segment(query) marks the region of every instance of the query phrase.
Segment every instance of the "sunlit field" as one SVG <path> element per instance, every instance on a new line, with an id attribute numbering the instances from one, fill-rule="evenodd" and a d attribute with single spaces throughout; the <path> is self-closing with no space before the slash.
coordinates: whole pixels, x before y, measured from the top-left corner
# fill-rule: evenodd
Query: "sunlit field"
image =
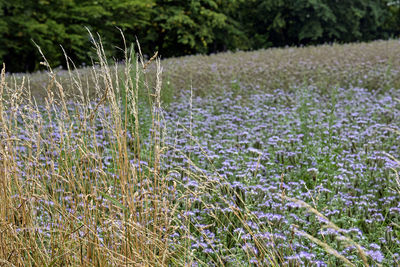
<path id="1" fill-rule="evenodd" d="M 114 64 L 107 59 L 100 43 L 95 42 L 96 66 L 69 70 L 51 69 L 51 62 L 43 61 L 49 70 L 29 75 L 6 74 L 7 66 L 2 70 L 0 91 L 0 264 L 7 266 L 393 266 L 400 265 L 400 182 L 398 176 L 400 148 L 400 44 L 398 40 L 356 44 L 276 49 L 165 59 L 146 57 L 127 49 L 124 61 Z"/>

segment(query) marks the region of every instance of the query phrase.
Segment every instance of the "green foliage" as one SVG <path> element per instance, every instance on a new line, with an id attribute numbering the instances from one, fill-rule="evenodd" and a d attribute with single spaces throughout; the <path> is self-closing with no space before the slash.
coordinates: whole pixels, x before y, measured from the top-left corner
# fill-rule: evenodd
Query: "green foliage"
<path id="1" fill-rule="evenodd" d="M 69 55 L 76 59 L 85 59 L 85 46 L 87 46 L 87 35 L 84 28 L 81 24 L 95 14 L 101 13 L 101 10 L 95 5 L 91 5 L 85 6 L 87 1 L 81 1 L 82 9 L 77 10 L 77 7 L 74 2 L 69 0 L 51 1 L 31 1 L 18 0 L 14 1 L 3 1 L 2 9 L 4 16 L 4 22 L 7 26 L 5 30 L 1 32 L 1 39 L 10 41 L 3 43 L 2 51 L 6 51 L 2 59 L 6 62 L 8 71 L 19 71 L 21 70 L 30 71 L 38 69 L 41 58 L 32 42 L 33 41 L 40 46 L 50 62 L 55 65 L 60 65 L 63 60 L 62 51 L 58 45 L 62 44 L 68 52 L 73 52 Z"/>
<path id="2" fill-rule="evenodd" d="M 1 0 L 0 7 L 4 19 L 0 24 L 0 35 L 3 40 L 10 40 L 2 43 L 0 49 L 0 60 L 6 62 L 8 71 L 29 71 L 38 70 L 41 59 L 32 41 L 38 44 L 42 49 L 49 61 L 56 66 L 61 64 L 66 65 L 60 44 L 62 45 L 68 55 L 75 63 L 80 64 L 84 62 L 89 62 L 92 55 L 90 47 L 89 36 L 84 26 L 100 34 L 104 39 L 104 44 L 106 51 L 115 51 L 113 46 L 122 42 L 116 27 L 126 30 L 127 34 L 146 26 L 146 20 L 148 23 L 152 0 L 139 1 L 135 0 L 125 0 L 121 1 L 111 0 L 104 1 L 82 0 L 52 0 L 30 1 L 21 0 L 11 1 Z"/>
<path id="3" fill-rule="evenodd" d="M 342 42 L 363 41 L 381 38 L 386 38 L 391 31 L 395 28 L 393 20 L 395 16 L 395 12 L 390 12 L 386 1 L 361 0 L 349 1 L 307 0 L 292 0 L 288 1 L 278 0 L 254 0 L 244 2 L 239 9 L 248 14 L 240 18 L 247 31 L 247 36 L 254 36 L 252 47 L 258 48 L 263 47 L 288 45 L 309 44 L 338 41 Z M 387 20 L 392 20 L 391 24 L 384 30 L 384 26 Z"/>
<path id="4" fill-rule="evenodd" d="M 391 1 L 387 3 L 390 15 L 388 17 L 385 22 L 384 27 L 385 30 L 391 32 L 393 35 L 398 36 L 400 35 L 400 2 L 398 1 Z"/>
<path id="5" fill-rule="evenodd" d="M 155 0 L 156 4 L 153 10 L 152 19 L 153 27 L 146 39 L 152 44 L 154 48 L 160 51 L 163 56 L 172 56 L 199 53 L 205 53 L 210 50 L 210 46 L 216 39 L 215 31 L 221 30 L 226 28 L 229 22 L 227 17 L 222 11 L 222 1 L 210 0 L 183 0 L 179 1 L 161 0 Z M 223 1 L 225 5 L 229 5 L 235 1 Z"/>
<path id="6" fill-rule="evenodd" d="M 247 50 L 277 46 L 318 44 L 328 42 L 343 42 L 364 41 L 397 36 L 400 32 L 400 6 L 397 1 L 379 0 L 332 1 L 328 0 L 142 0 L 106 0 L 102 1 L 88 0 L 18 0 L 12 1 L 0 0 L 0 39 L 0 62 L 5 62 L 10 72 L 39 70 L 42 59 L 32 41 L 39 45 L 50 62 L 55 66 L 67 66 L 60 44 L 75 64 L 90 63 L 93 53 L 85 27 L 101 36 L 105 51 L 110 58 L 120 59 L 124 56 L 115 46 L 123 48 L 123 41 L 117 28 L 123 29 L 128 43 L 135 42 L 137 37 L 140 41 L 144 54 L 152 55 L 156 49 L 164 57 L 201 53 L 211 53 L 235 49 Z"/>

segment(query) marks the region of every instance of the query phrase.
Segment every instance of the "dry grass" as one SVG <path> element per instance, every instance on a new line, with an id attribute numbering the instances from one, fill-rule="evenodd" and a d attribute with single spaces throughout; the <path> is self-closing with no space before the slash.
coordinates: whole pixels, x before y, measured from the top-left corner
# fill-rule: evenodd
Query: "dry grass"
<path id="1" fill-rule="evenodd" d="M 333 229 L 340 233 L 342 230 L 317 210 L 308 204 L 303 201 L 294 198 L 286 197 L 285 198 L 290 201 L 299 204 L 299 205 L 315 215 L 321 220 L 322 220 L 325 225 L 322 227 Z M 332 248 L 326 243 L 300 230 L 295 229 L 295 231 L 305 236 L 309 239 L 322 247 L 326 251 L 331 254 L 340 259 L 349 266 L 357 266 L 352 263 L 334 249 Z M 358 244 L 350 238 L 340 234 L 335 237 L 339 240 L 343 242 L 348 246 L 355 246 L 363 262 L 363 265 L 367 267 L 369 266 L 367 256 L 363 248 Z"/>
<path id="2" fill-rule="evenodd" d="M 257 246 L 258 254 L 247 252 L 246 258 L 258 257 L 259 262 L 268 262 L 273 265 L 277 263 L 274 253 L 268 250 L 246 223 L 250 220 L 257 221 L 248 210 L 244 212 L 233 203 L 241 196 L 234 192 L 227 197 L 215 188 L 221 188 L 221 182 L 210 181 L 206 175 L 196 174 L 189 169 L 197 167 L 189 160 L 188 169 L 179 170 L 199 181 L 200 189 L 196 191 L 183 191 L 179 180 L 171 178 L 176 171 L 161 172 L 162 155 L 168 148 L 163 145 L 164 134 L 161 103 L 162 71 L 159 58 L 154 58 L 147 62 L 140 55 L 134 58 L 132 49 L 125 48 L 125 65 L 108 65 L 101 42 L 94 42 L 98 58 L 97 65 L 85 71 L 85 78 L 77 71 L 69 70 L 60 77 L 45 59 L 44 65 L 48 66 L 48 72 L 39 76 L 46 81 L 44 93 L 38 93 L 32 82 L 37 76 L 8 79 L 5 74 L 5 66 L 2 70 L 0 88 L 0 204 L 0 266 L 183 266 L 202 261 L 194 256 L 191 247 L 191 229 L 196 228 L 187 214 L 193 204 L 188 196 L 217 196 L 232 212 L 233 217 L 211 213 L 210 217 L 217 222 L 238 221 L 248 230 Z M 148 142 L 141 139 L 139 100 L 139 94 L 147 95 L 151 108 L 151 125 Z M 108 143 L 108 152 L 99 146 L 99 131 L 103 132 Z M 170 236 L 179 230 L 182 238 L 181 244 L 171 243 Z M 217 254 L 215 264 L 221 266 L 225 265 L 225 260 Z M 105 155 L 112 155 L 110 167 L 105 168 Z M 213 207 L 214 203 L 203 202 L 204 208 Z M 39 106 L 35 100 L 40 95 L 44 97 Z M 211 225 L 195 230 L 200 232 Z M 147 66 L 154 69 L 150 72 L 146 71 Z M 143 165 L 143 158 L 149 163 Z"/>
<path id="3" fill-rule="evenodd" d="M 6 81 L 3 68 L 0 90 L 0 127 L 1 131 L 0 158 L 1 165 L 0 256 L 3 265 L 28 266 L 165 266 L 170 260 L 168 237 L 172 231 L 171 219 L 173 215 L 170 198 L 175 189 L 160 174 L 160 156 L 162 152 L 161 140 L 160 109 L 161 69 L 159 59 L 155 60 L 156 69 L 152 111 L 153 127 L 150 146 L 146 152 L 152 163 L 148 168 L 141 166 L 141 142 L 137 127 L 130 128 L 128 115 L 138 119 L 138 106 L 136 102 L 140 81 L 149 90 L 143 70 L 132 56 L 132 50 L 126 50 L 126 62 L 120 76 L 108 66 L 101 43 L 96 41 L 95 46 L 98 53 L 98 66 L 91 69 L 95 95 L 103 95 L 98 103 L 91 102 L 85 90 L 85 82 L 68 71 L 68 76 L 75 92 L 81 93 L 75 96 L 66 91 L 53 70 L 49 67 L 44 110 L 35 104 L 30 96 L 29 84 L 23 79 L 13 85 Z M 112 172 L 104 172 L 101 152 L 96 144 L 96 127 L 101 127 L 107 131 L 114 162 Z M 131 129 L 134 142 L 129 143 L 128 133 Z M 69 102 L 74 98 L 74 106 Z M 132 78 L 132 71 L 137 74 Z M 21 149 L 28 153 L 21 154 Z M 108 112 L 109 118 L 103 115 Z"/>

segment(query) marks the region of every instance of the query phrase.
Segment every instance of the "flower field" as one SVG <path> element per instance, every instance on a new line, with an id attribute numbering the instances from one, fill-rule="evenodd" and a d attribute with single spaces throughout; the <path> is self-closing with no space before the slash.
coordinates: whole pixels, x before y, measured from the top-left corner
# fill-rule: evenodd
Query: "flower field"
<path id="1" fill-rule="evenodd" d="M 28 76 L 2 74 L 0 88 L 0 264 L 31 266 L 396 266 L 400 264 L 400 182 L 397 174 L 400 156 L 400 59 L 400 42 L 394 40 L 358 44 L 278 49 L 148 61 L 126 54 L 126 64 L 108 65 L 100 43 L 95 43 L 98 54 L 98 66 L 79 70 L 39 73 Z"/>
<path id="2" fill-rule="evenodd" d="M 302 235 L 302 230 L 327 243 L 352 262 L 358 262 L 356 247 L 340 244 L 340 236 L 347 236 L 362 246 L 368 256 L 377 263 L 396 264 L 396 251 L 400 246 L 398 232 L 393 223 L 399 224 L 400 214 L 399 195 L 395 188 L 392 168 L 397 168 L 397 163 L 389 158 L 384 152 L 397 156 L 399 136 L 388 128 L 398 129 L 399 117 L 399 104 L 395 99 L 396 90 L 377 96 L 361 88 L 333 89 L 330 95 L 321 96 L 317 90 L 312 88 L 299 88 L 290 94 L 278 89 L 270 94 L 255 94 L 249 97 L 246 107 L 240 104 L 242 98 L 227 94 L 222 98 L 198 98 L 193 101 L 192 135 L 180 129 L 179 124 L 190 129 L 190 116 L 181 116 L 189 110 L 188 101 L 176 106 L 174 113 L 167 117 L 170 125 L 179 122 L 175 128 L 175 139 L 169 139 L 170 145 L 181 151 L 188 151 L 203 175 L 215 178 L 222 195 L 224 184 L 240 193 L 241 201 L 236 203 L 256 218 L 256 225 L 249 220 L 250 229 L 234 224 L 226 231 L 214 227 L 215 221 L 208 215 L 210 211 L 201 206 L 192 210 L 192 222 L 199 227 L 211 225 L 201 236 L 191 245 L 201 252 L 218 253 L 218 244 L 226 239 L 226 232 L 232 233 L 233 247 L 243 252 L 246 248 L 257 250 L 248 231 L 253 231 L 267 246 L 269 250 L 276 250 L 278 258 L 287 264 L 324 266 L 328 263 L 336 265 L 331 256 Z M 215 213 L 228 214 L 234 212 L 212 195 L 205 194 L 199 202 L 213 203 Z M 297 203 L 286 199 L 285 196 L 305 201 L 341 229 L 332 229 L 325 221 Z M 202 190 L 200 181 L 188 177 L 182 181 L 185 188 L 193 191 L 193 202 L 196 203 L 196 192 Z M 187 161 L 172 153 L 166 155 L 166 168 L 176 168 L 177 164 L 184 167 Z M 210 165 L 216 168 L 210 173 Z"/>

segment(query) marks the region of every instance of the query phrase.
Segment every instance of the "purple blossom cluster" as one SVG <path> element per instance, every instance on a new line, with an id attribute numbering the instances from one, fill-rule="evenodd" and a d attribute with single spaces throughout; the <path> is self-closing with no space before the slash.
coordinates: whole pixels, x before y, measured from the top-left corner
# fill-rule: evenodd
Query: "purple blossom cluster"
<path id="1" fill-rule="evenodd" d="M 324 94 L 315 87 L 296 87 L 289 91 L 277 90 L 272 92 L 243 95 L 229 91 L 220 96 L 197 97 L 190 99 L 189 93 L 183 95 L 164 112 L 161 137 L 165 147 L 161 162 L 162 173 L 169 182 L 178 184 L 173 195 L 166 196 L 173 201 L 180 201 L 174 220 L 176 230 L 168 240 L 177 251 L 188 244 L 199 265 L 204 263 L 214 267 L 220 264 L 255 265 L 267 265 L 271 260 L 286 266 L 308 265 L 323 266 L 336 265 L 338 260 L 296 229 L 303 231 L 327 244 L 352 262 L 360 262 L 357 248 L 345 242 L 348 237 L 364 249 L 371 262 L 387 265 L 399 265 L 400 249 L 400 195 L 396 190 L 393 174 L 399 167 L 395 158 L 400 158 L 400 136 L 395 132 L 399 130 L 400 116 L 397 90 L 390 90 L 377 94 L 362 88 L 333 88 Z M 57 219 L 48 212 L 55 203 L 65 203 L 72 216 L 82 217 L 83 211 L 99 209 L 107 211 L 121 199 L 122 192 L 110 182 L 118 179 L 117 138 L 122 134 L 114 131 L 111 109 L 100 107 L 92 124 L 83 118 L 90 116 L 90 112 L 70 102 L 68 114 L 60 108 L 50 115 L 42 106 L 35 113 L 30 110 L 10 111 L 8 116 L 14 116 L 21 127 L 14 131 L 15 136 L 9 136 L 2 130 L 3 140 L 13 138 L 18 139 L 15 156 L 20 177 L 30 177 L 27 186 L 35 179 L 48 182 L 56 177 L 84 176 L 86 183 L 77 199 L 69 195 L 70 185 L 60 178 L 55 187 L 46 190 L 56 190 L 58 199 L 37 201 L 34 206 L 38 229 L 48 235 L 54 224 L 62 224 L 63 218 Z M 107 220 L 115 222 L 111 225 L 95 227 L 101 243 L 109 232 L 121 233 L 124 226 L 123 215 L 113 212 Z M 141 114 L 140 128 L 149 130 L 143 132 L 143 152 L 153 145 L 148 135 L 155 132 L 150 114 Z M 132 148 L 129 160 L 132 167 L 152 171 L 151 158 L 142 157 L 139 163 Z M 303 200 L 325 217 L 317 216 L 297 203 L 289 201 L 285 197 Z M 88 204 L 87 193 L 106 188 L 108 197 L 99 195 Z M 135 142 L 133 131 L 127 131 L 125 135 L 128 145 Z M 150 181 L 143 180 L 134 186 L 139 191 Z M 339 229 L 332 228 L 326 219 L 335 224 Z M 75 235 L 84 235 L 77 230 Z"/>
<path id="2" fill-rule="evenodd" d="M 192 249 L 200 254 L 207 254 L 211 263 L 214 254 L 226 255 L 226 260 L 238 263 L 238 258 L 228 259 L 239 246 L 242 253 L 255 246 L 254 237 L 249 231 L 254 231 L 269 249 L 276 251 L 275 255 L 280 263 L 285 264 L 326 266 L 336 264 L 331 255 L 306 238 L 293 231 L 293 225 L 325 242 L 351 261 L 357 261 L 359 256 L 356 249 L 341 241 L 342 236 L 349 238 L 364 248 L 371 262 L 390 265 L 399 264 L 397 260 L 400 250 L 400 230 L 394 226 L 400 224 L 400 196 L 395 187 L 393 169 L 399 169 L 398 163 L 390 158 L 386 153 L 398 158 L 400 136 L 393 131 L 399 129 L 400 115 L 397 90 L 392 90 L 380 95 L 361 88 L 333 88 L 328 94 L 322 94 L 315 88 L 294 88 L 290 93 L 278 90 L 269 94 L 263 93 L 237 97 L 230 91 L 219 97 L 198 97 L 192 100 L 192 110 L 189 97 L 184 95 L 182 101 L 173 105 L 166 114 L 168 129 L 166 144 L 171 148 L 165 156 L 163 167 L 167 170 L 188 167 L 188 161 L 181 152 L 193 161 L 200 176 L 205 175 L 206 182 L 195 176 L 183 178 L 183 190 L 193 190 L 193 203 L 199 203 L 189 218 L 194 225 L 215 225 L 207 229 L 207 233 L 197 233 Z M 249 213 L 256 219 L 249 219 L 248 226 L 227 219 L 220 224 L 211 214 L 218 214 L 217 219 L 233 213 L 232 206 Z M 306 202 L 339 227 L 340 231 L 328 227 L 325 220 L 300 207 L 295 203 L 285 200 L 284 196 L 293 197 Z M 195 190 L 208 183 L 212 184 L 214 192 L 219 192 L 219 196 L 203 194 L 201 201 Z M 219 247 L 220 242 L 233 243 L 224 247 L 225 251 Z M 259 252 L 254 252 L 254 262 L 260 261 Z M 227 204 L 224 198 L 232 200 L 232 205 Z"/>

